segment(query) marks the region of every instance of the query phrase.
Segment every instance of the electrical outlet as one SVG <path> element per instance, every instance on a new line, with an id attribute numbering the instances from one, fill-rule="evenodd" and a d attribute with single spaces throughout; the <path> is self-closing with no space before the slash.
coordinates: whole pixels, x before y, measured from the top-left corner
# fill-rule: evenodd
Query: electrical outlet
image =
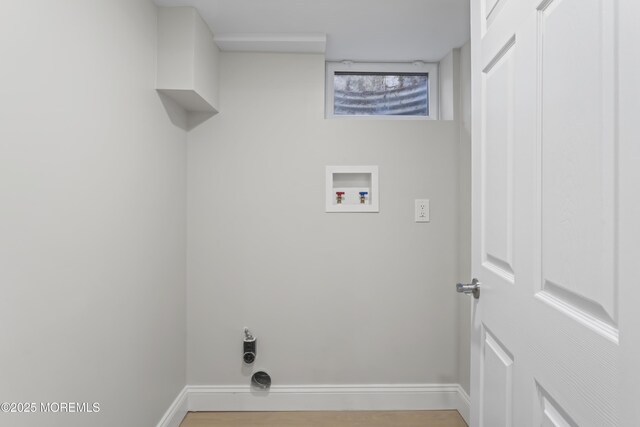
<path id="1" fill-rule="evenodd" d="M 429 199 L 415 199 L 415 222 L 430 222 L 430 214 Z"/>

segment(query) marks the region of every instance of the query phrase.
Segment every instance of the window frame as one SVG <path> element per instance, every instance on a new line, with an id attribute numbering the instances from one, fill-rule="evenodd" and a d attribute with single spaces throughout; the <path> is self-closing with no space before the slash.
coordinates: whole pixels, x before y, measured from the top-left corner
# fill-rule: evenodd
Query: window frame
<path id="1" fill-rule="evenodd" d="M 325 118 L 332 119 L 399 120 L 437 120 L 439 117 L 439 101 L 438 64 L 418 61 L 412 63 L 400 62 L 388 63 L 366 62 L 353 62 L 349 61 L 337 62 L 327 61 L 325 69 Z M 338 115 L 334 114 L 334 76 L 336 72 L 360 72 L 365 73 L 369 72 L 380 73 L 428 73 L 427 83 L 429 116 L 383 115 Z"/>

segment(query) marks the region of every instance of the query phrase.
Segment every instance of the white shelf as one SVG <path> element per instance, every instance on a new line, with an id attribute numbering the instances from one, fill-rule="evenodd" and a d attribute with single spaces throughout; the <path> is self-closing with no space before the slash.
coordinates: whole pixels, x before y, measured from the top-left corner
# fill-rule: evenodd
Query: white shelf
<path id="1" fill-rule="evenodd" d="M 378 173 L 378 166 L 326 166 L 326 212 L 379 212 Z M 366 192 L 364 203 L 361 202 L 360 196 L 359 192 Z M 338 203 L 337 192 L 342 192 L 342 202 Z"/>

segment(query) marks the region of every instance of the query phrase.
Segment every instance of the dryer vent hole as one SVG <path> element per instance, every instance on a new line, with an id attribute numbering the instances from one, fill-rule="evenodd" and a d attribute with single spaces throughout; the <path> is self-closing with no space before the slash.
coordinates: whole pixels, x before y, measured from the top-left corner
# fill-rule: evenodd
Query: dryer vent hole
<path id="1" fill-rule="evenodd" d="M 268 389 L 271 385 L 271 377 L 267 373 L 263 371 L 258 372 L 254 373 L 251 379 L 251 384 L 255 387 L 264 390 Z"/>

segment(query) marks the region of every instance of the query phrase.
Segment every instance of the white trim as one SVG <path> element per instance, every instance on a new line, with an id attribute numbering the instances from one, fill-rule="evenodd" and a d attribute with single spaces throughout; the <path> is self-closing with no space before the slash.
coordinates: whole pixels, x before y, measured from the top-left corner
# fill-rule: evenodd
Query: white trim
<path id="1" fill-rule="evenodd" d="M 384 384 L 380 385 L 294 385 L 272 386 L 269 391 L 260 391 L 253 389 L 248 385 L 186 386 L 168 410 L 157 427 L 177 427 L 188 411 L 298 411 L 313 410 L 317 411 L 354 410 L 457 410 L 468 424 L 469 420 L 470 404 L 469 397 L 459 384 Z"/>
<path id="2" fill-rule="evenodd" d="M 460 405 L 456 408 L 463 418 L 468 425 L 470 425 L 470 417 L 471 401 L 470 397 L 461 385 L 458 385 L 458 393 L 460 401 Z"/>
<path id="3" fill-rule="evenodd" d="M 188 386 L 185 386 L 180 392 L 165 413 L 157 425 L 157 427 L 178 427 L 188 412 Z"/>
<path id="4" fill-rule="evenodd" d="M 326 34 L 322 33 L 297 34 L 293 33 L 271 33 L 267 34 L 251 33 L 229 33 L 225 34 L 216 34 L 214 40 L 220 50 L 225 51 L 248 52 L 294 53 L 325 53 L 326 47 Z"/>
<path id="5" fill-rule="evenodd" d="M 327 61 L 325 73 L 325 117 L 333 119 L 354 119 L 377 120 L 381 119 L 388 120 L 433 120 L 439 118 L 439 94 L 438 63 L 426 63 L 421 61 L 409 62 L 382 63 L 368 62 L 353 62 L 349 61 L 337 62 L 331 62 Z M 428 73 L 428 88 L 429 116 L 408 116 L 386 115 L 375 116 L 371 115 L 356 116 L 338 115 L 334 115 L 333 111 L 334 97 L 333 76 L 335 72 L 342 72 L 340 71 L 359 72 L 399 72 Z"/>

